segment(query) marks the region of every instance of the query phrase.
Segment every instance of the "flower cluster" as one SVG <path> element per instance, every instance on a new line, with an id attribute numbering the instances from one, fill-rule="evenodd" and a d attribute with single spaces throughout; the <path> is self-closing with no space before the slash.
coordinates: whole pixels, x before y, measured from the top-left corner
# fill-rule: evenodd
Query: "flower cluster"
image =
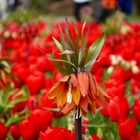
<path id="1" fill-rule="evenodd" d="M 0 77 L 1 81 L 10 79 L 11 84 L 10 89 L 6 82 L 0 85 L 0 139 L 4 140 L 12 136 L 13 139 L 34 140 L 40 138 L 41 140 L 50 139 L 71 140 L 75 140 L 75 134 L 67 129 L 67 118 L 63 115 L 69 113 L 72 109 L 76 109 L 77 105 L 80 107 L 89 123 L 83 124 L 84 130 L 83 132 L 85 137 L 96 140 L 120 139 L 125 140 L 140 140 L 140 131 L 139 127 L 140 123 L 140 100 L 139 96 L 140 86 L 140 34 L 140 26 L 135 24 L 127 24 L 131 30 L 124 34 L 120 32 L 107 37 L 102 50 L 89 71 L 80 65 L 77 70 L 70 62 L 70 67 L 72 67 L 72 72 L 68 69 L 66 61 L 59 61 L 62 67 L 62 73 L 59 73 L 55 66 L 58 61 L 52 62 L 50 59 L 54 60 L 54 57 L 60 60 L 62 56 L 61 55 L 70 57 L 74 54 L 73 51 L 63 50 L 62 52 L 59 50 L 57 45 L 63 41 L 60 35 L 63 34 L 65 42 L 67 35 L 65 32 L 65 27 L 68 26 L 69 32 L 75 40 L 77 38 L 74 27 L 76 28 L 80 38 L 78 44 L 78 51 L 82 45 L 81 32 L 83 30 L 83 35 L 86 39 L 86 33 L 88 32 L 87 42 L 85 46 L 86 50 L 88 49 L 97 38 L 101 37 L 101 25 L 90 23 L 85 24 L 84 31 L 83 28 L 83 23 L 76 23 L 75 27 L 70 23 L 62 23 L 54 25 L 50 33 L 43 37 L 40 34 L 44 24 L 40 23 L 34 26 L 28 26 L 29 30 L 24 34 L 26 37 L 19 36 L 20 25 L 14 22 L 10 22 L 6 27 L 0 28 L 1 35 L 0 36 L 2 49 L 0 53 L 0 65 L 5 67 L 0 67 L 0 71 L 4 72 L 4 78 Z M 95 116 L 89 113 L 88 114 L 88 108 L 94 113 L 96 108 L 100 108 L 102 104 L 105 104 L 104 108 Z M 98 85 L 103 81 L 105 89 L 105 94 Z M 53 57 L 49 55 L 49 59 L 44 55 L 52 53 L 55 47 L 55 51 Z M 111 99 L 106 104 L 105 101 L 107 92 Z M 5 69 L 8 65 L 4 61 L 8 59 L 9 64 L 8 71 Z M 59 80 L 58 81 L 51 90 L 51 88 L 55 80 Z M 59 111 L 57 107 L 61 107 L 61 112 L 57 112 Z M 31 37 L 29 33 L 33 31 Z M 65 74 L 64 78 L 62 78 L 62 74 Z M 87 56 L 79 58 L 85 60 L 83 59 Z"/>

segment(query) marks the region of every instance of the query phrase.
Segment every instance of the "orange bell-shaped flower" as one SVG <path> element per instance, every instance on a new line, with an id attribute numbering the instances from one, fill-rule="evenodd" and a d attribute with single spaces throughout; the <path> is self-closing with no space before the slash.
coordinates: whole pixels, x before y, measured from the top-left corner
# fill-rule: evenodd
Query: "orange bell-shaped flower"
<path id="1" fill-rule="evenodd" d="M 62 79 L 53 86 L 48 95 L 49 98 L 54 100 L 63 113 L 66 114 L 70 112 L 72 110 L 79 106 L 83 113 L 84 114 L 86 114 L 88 110 L 89 110 L 94 113 L 97 107 L 97 105 L 104 105 L 108 96 L 99 86 L 94 78 L 91 73 L 81 72 L 77 73 L 77 75 L 73 74 L 69 75 L 71 76 L 66 76 L 62 78 Z"/>

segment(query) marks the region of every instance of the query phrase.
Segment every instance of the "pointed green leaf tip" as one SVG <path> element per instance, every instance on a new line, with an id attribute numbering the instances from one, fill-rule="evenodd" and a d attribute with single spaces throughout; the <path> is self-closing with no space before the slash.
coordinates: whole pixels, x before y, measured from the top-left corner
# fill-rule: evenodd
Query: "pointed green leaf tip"
<path id="1" fill-rule="evenodd" d="M 88 53 L 86 61 L 87 63 L 86 62 L 85 67 L 89 72 L 90 70 L 94 64 L 103 46 L 105 41 L 105 34 L 104 34 L 95 41 L 93 43 L 89 48 L 88 51 Z"/>
<path id="2" fill-rule="evenodd" d="M 102 48 L 105 41 L 105 34 L 101 35 L 96 41 L 94 41 L 90 47 L 86 47 L 87 43 L 88 35 L 90 31 L 90 27 L 87 33 L 84 33 L 84 30 L 86 26 L 86 22 L 84 22 L 82 28 L 81 33 L 78 33 L 78 31 L 75 24 L 74 23 L 72 24 L 74 28 L 73 28 L 76 34 L 76 38 L 75 39 L 69 31 L 69 27 L 67 22 L 66 20 L 66 24 L 64 34 L 62 31 L 61 26 L 59 26 L 60 30 L 60 42 L 56 39 L 53 36 L 53 40 L 55 44 L 60 51 L 60 58 L 58 59 L 53 56 L 53 55 L 48 57 L 55 63 L 55 64 L 58 69 L 62 74 L 67 75 L 65 74 L 77 73 L 80 71 L 90 71 L 96 60 Z M 66 38 L 63 36 L 66 35 Z"/>
<path id="3" fill-rule="evenodd" d="M 61 52 L 63 52 L 63 48 L 60 42 L 53 37 L 53 40 L 56 45 Z"/>

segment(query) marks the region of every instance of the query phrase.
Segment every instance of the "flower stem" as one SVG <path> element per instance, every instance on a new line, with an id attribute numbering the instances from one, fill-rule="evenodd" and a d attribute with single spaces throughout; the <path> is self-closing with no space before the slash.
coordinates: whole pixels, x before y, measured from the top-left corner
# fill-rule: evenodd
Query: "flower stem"
<path id="1" fill-rule="evenodd" d="M 81 119 L 82 121 L 80 114 L 80 108 L 77 109 L 78 117 L 75 117 L 75 128 L 76 140 L 82 140 L 82 128 Z"/>

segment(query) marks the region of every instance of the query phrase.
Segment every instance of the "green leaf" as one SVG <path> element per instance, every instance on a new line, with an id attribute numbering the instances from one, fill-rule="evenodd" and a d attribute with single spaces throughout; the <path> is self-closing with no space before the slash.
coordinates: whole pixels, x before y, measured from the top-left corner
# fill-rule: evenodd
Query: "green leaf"
<path id="1" fill-rule="evenodd" d="M 19 103 L 27 100 L 27 97 L 21 97 L 16 99 L 15 99 L 12 101 L 10 101 L 9 105 L 15 105 Z"/>
<path id="2" fill-rule="evenodd" d="M 81 33 L 82 37 L 83 39 L 84 37 L 84 31 L 86 23 L 86 21 L 85 21 L 82 26 L 82 35 Z"/>
<path id="3" fill-rule="evenodd" d="M 68 74 L 72 73 L 72 66 L 65 62 L 63 62 L 63 63 L 65 67 L 65 71 L 67 71 L 67 75 Z M 62 60 L 68 61 L 69 60 L 69 56 L 65 54 L 62 54 L 61 57 Z"/>
<path id="4" fill-rule="evenodd" d="M 65 74 L 66 70 L 62 65 L 60 62 L 61 61 L 59 61 L 54 57 L 50 55 L 47 55 L 49 59 L 53 61 L 55 66 L 61 73 L 65 75 L 66 73 Z"/>
<path id="5" fill-rule="evenodd" d="M 75 51 L 74 50 L 74 48 L 72 43 L 71 40 L 69 33 L 68 23 L 66 22 L 65 32 L 66 38 L 66 42 L 69 50 Z"/>
<path id="6" fill-rule="evenodd" d="M 8 84 L 2 95 L 3 102 L 4 104 L 8 102 L 8 97 L 10 96 L 9 92 L 10 94 L 10 84 Z"/>
<path id="7" fill-rule="evenodd" d="M 56 45 L 61 52 L 63 53 L 63 51 L 64 51 L 62 46 L 60 42 L 53 37 L 53 40 Z"/>
<path id="8" fill-rule="evenodd" d="M 55 62 L 59 62 L 66 63 L 70 65 L 75 69 L 76 69 L 74 65 L 70 62 L 65 60 L 60 59 L 56 59 L 56 58 L 50 55 L 48 55 L 48 58 L 51 60 Z M 57 63 L 60 64 L 59 67 L 60 65 L 62 69 L 59 69 L 63 71 L 61 72 L 65 74 L 67 71 L 65 69 L 67 68 L 62 67 L 62 65 L 63 64 Z"/>
<path id="9" fill-rule="evenodd" d="M 60 109 L 58 108 L 45 108 L 48 110 L 56 112 L 60 112 Z"/>
<path id="10" fill-rule="evenodd" d="M 97 57 L 98 57 L 99 54 L 102 48 L 105 41 L 105 35 L 104 34 L 100 37 L 89 47 L 88 52 L 88 56 L 87 56 L 85 68 L 90 71 L 91 68 L 95 62 Z"/>
<path id="11" fill-rule="evenodd" d="M 79 58 L 78 52 L 79 40 L 77 43 L 76 40 L 78 40 L 73 38 L 75 37 L 71 36 L 73 35 L 69 33 L 69 35 L 71 39 L 73 51 L 74 53 L 70 56 L 72 61 L 75 65 L 77 68 L 78 66 L 78 56 Z"/>
<path id="12" fill-rule="evenodd" d="M 70 62 L 74 64 L 76 67 L 77 62 L 78 64 L 77 59 L 77 50 L 75 48 L 74 43 L 72 37 L 71 39 L 72 36 L 69 31 L 68 24 L 68 22 L 66 22 L 66 26 L 65 31 L 66 37 L 68 48 L 68 49 L 73 51 L 75 53 L 72 55 L 70 55 Z"/>
<path id="13" fill-rule="evenodd" d="M 97 131 L 97 136 L 100 138 L 104 137 L 103 136 L 103 132 L 101 128 L 98 128 Z"/>
<path id="14" fill-rule="evenodd" d="M 57 126 L 61 126 L 63 128 L 67 128 L 68 126 L 68 121 L 66 120 L 68 120 L 67 116 L 65 116 L 55 119 L 53 119 L 53 124 L 52 125 L 53 127 Z"/>
<path id="15" fill-rule="evenodd" d="M 74 46 L 69 47 L 71 46 L 69 44 L 73 45 L 72 44 L 71 40 L 72 42 L 72 38 L 70 38 L 70 35 L 68 30 L 68 26 L 66 23 L 67 28 L 66 26 L 67 29 L 65 29 L 66 38 L 67 42 L 65 41 L 63 33 L 60 24 L 59 26 L 60 32 L 60 36 L 61 42 L 64 52 L 67 50 L 72 51 L 71 48 L 71 47 L 72 47 Z M 72 53 L 70 57 L 69 55 L 71 54 L 65 54 L 61 55 L 61 57 L 62 59 L 67 61 L 72 62 L 73 58 L 72 58 L 73 56 Z M 64 62 L 65 67 L 68 71 L 72 71 L 72 70 L 71 66 L 67 65 L 69 64 Z M 68 41 L 69 43 L 70 44 L 67 43 Z M 75 51 L 74 54 L 75 56 Z"/>
<path id="16" fill-rule="evenodd" d="M 105 124 L 84 124 L 81 126 L 89 127 L 94 128 L 92 127 L 97 128 L 103 128 L 108 127 L 108 125 L 104 123 Z"/>
<path id="17" fill-rule="evenodd" d="M 62 30 L 60 24 L 59 26 L 60 34 L 60 38 L 63 49 L 64 50 L 68 49 L 66 44 Z"/>
<path id="18" fill-rule="evenodd" d="M 84 38 L 84 30 L 86 22 L 85 21 L 82 27 L 82 34 L 81 32 L 82 36 L 82 45 L 79 51 L 79 53 L 78 64 L 80 65 L 82 59 L 85 53 L 86 42 Z"/>
<path id="19" fill-rule="evenodd" d="M 0 96 L 0 107 L 3 103 L 2 96 Z"/>
<path id="20" fill-rule="evenodd" d="M 72 22 L 73 24 L 74 29 L 76 34 L 76 38 L 75 43 L 74 43 L 76 48 L 77 54 L 78 56 L 78 49 L 79 45 L 78 47 L 79 43 L 79 33 L 75 24 Z M 78 57 L 77 56 L 77 58 L 78 58 Z"/>
<path id="21" fill-rule="evenodd" d="M 0 105 L 0 114 L 4 114 L 5 110 L 6 112 L 6 107 L 2 105 L 1 107 Z"/>
<path id="22" fill-rule="evenodd" d="M 69 50 L 65 50 L 60 54 L 63 54 L 70 55 L 74 53 L 74 52 Z"/>
<path id="23" fill-rule="evenodd" d="M 78 62 L 79 66 L 83 66 L 85 62 L 88 55 L 88 54 L 86 50 L 86 44 L 88 37 L 88 36 L 90 29 L 89 29 L 85 37 L 82 38 L 82 44 L 80 49 L 79 54 Z"/>
<path id="24" fill-rule="evenodd" d="M 6 126 L 10 126 L 11 124 L 20 122 L 21 121 L 25 118 L 25 116 L 21 116 L 21 115 L 17 113 L 17 114 L 12 115 L 8 120 L 6 123 Z"/>
<path id="25" fill-rule="evenodd" d="M 20 97 L 24 95 L 25 95 L 25 93 L 24 89 L 17 89 L 10 91 L 9 95 L 10 93 L 10 97 L 11 95 L 13 99 L 17 99 L 15 98 Z"/>

